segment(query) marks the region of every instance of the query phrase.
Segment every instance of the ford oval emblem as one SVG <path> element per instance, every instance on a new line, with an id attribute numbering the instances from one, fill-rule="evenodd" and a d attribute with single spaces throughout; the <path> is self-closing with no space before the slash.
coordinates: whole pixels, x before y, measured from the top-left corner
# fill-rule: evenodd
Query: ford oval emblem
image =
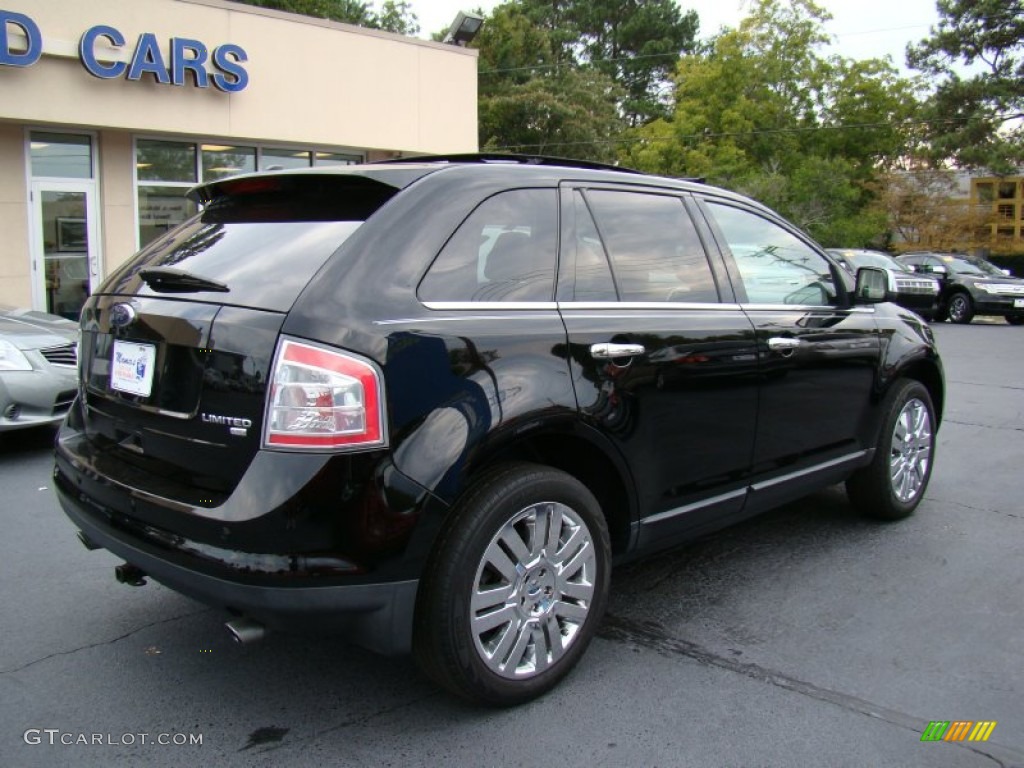
<path id="1" fill-rule="evenodd" d="M 124 303 L 115 304 L 111 309 L 110 314 L 110 322 L 113 327 L 118 328 L 124 328 L 131 324 L 136 318 L 136 311 L 132 305 Z"/>

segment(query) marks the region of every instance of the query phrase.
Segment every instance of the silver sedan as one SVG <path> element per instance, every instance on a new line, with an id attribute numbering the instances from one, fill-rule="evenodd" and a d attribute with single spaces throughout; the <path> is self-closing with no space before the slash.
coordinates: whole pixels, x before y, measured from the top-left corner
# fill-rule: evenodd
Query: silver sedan
<path id="1" fill-rule="evenodd" d="M 0 432 L 61 422 L 77 393 L 77 324 L 59 316 L 23 309 L 0 307 Z"/>

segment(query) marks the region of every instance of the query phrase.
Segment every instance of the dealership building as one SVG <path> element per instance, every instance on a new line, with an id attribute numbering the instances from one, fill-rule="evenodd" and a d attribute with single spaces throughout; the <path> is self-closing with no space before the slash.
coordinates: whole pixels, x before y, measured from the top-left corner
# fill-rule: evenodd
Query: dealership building
<path id="1" fill-rule="evenodd" d="M 411 154 L 472 152 L 477 149 L 476 54 L 473 50 L 219 0 L 0 0 L 0 247 L 0 304 L 35 308 L 75 318 L 85 298 L 107 274 L 139 248 L 196 210 L 184 194 L 194 184 L 248 171 L 346 164 Z"/>

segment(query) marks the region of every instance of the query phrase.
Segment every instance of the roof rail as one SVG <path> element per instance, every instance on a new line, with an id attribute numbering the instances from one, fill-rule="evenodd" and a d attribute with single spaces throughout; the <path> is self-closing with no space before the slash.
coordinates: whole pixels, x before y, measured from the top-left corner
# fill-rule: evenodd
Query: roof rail
<path id="1" fill-rule="evenodd" d="M 466 154 L 424 155 L 374 161 L 381 164 L 420 163 L 430 162 L 496 164 L 502 163 L 568 167 L 593 170 L 605 170 L 636 174 L 643 173 L 634 169 L 598 162 L 558 157 L 504 153 L 464 153 Z"/>

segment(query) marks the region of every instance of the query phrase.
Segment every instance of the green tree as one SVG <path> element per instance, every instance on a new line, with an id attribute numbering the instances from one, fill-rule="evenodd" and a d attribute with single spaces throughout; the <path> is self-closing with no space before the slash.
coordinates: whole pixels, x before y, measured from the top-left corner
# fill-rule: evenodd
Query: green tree
<path id="1" fill-rule="evenodd" d="M 570 4 L 569 15 L 579 35 L 573 46 L 582 48 L 581 61 L 589 62 L 607 74 L 624 89 L 625 94 L 619 106 L 630 125 L 638 125 L 668 113 L 671 91 L 671 75 L 680 55 L 695 50 L 699 22 L 697 14 L 691 10 L 683 14 L 675 0 L 579 0 Z"/>
<path id="2" fill-rule="evenodd" d="M 940 80 L 928 107 L 933 160 L 951 160 L 961 167 L 987 167 L 996 172 L 1005 172 L 1024 162 L 1024 129 L 1021 124 L 1024 114 L 1024 0 L 937 0 L 940 23 L 931 29 L 930 36 L 907 50 L 907 59 L 910 66 Z M 957 64 L 966 66 L 972 74 L 960 75 Z"/>
<path id="3" fill-rule="evenodd" d="M 706 54 L 683 56 L 676 71 L 675 109 L 669 119 L 657 120 L 632 132 L 638 140 L 621 154 L 623 161 L 649 171 L 678 176 L 696 176 L 757 197 L 813 234 L 826 245 L 864 245 L 879 237 L 885 228 L 883 217 L 868 211 L 874 194 L 869 184 L 881 169 L 898 163 L 908 147 L 907 124 L 916 109 L 915 88 L 885 60 L 853 61 L 819 52 L 829 41 L 823 26 L 830 16 L 811 0 L 759 0 L 737 30 L 726 30 L 713 40 Z"/>
<path id="4" fill-rule="evenodd" d="M 612 160 L 615 153 L 614 140 L 623 130 L 623 122 L 615 106 L 622 96 L 619 88 L 609 77 L 593 68 L 558 64 L 558 51 L 549 31 L 535 21 L 521 3 L 512 2 L 496 7 L 473 44 L 480 49 L 479 106 L 479 144 L 485 150 L 503 150 L 534 154 L 547 154 L 596 160 Z"/>
<path id="5" fill-rule="evenodd" d="M 373 9 L 372 4 L 358 0 L 233 0 L 237 2 L 253 6 L 279 10 L 407 35 L 415 35 L 419 30 L 417 17 L 411 10 L 409 3 L 404 0 L 385 0 L 379 13 Z"/>
<path id="6" fill-rule="evenodd" d="M 620 86 L 619 110 L 632 126 L 668 113 L 672 70 L 680 54 L 695 50 L 699 22 L 695 11 L 682 12 L 675 0 L 514 0 L 507 5 L 519 5 L 535 25 L 548 33 L 554 63 L 583 67 L 590 65 L 605 73 Z"/>

